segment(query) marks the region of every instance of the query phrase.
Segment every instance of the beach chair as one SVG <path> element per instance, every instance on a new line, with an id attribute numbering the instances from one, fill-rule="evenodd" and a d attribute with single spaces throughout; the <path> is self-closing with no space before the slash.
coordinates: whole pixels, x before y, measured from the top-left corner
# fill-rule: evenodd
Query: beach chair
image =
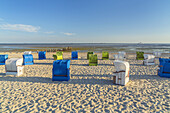
<path id="1" fill-rule="evenodd" d="M 119 56 L 123 57 L 123 59 L 126 59 L 126 52 L 122 51 L 120 51 L 118 52 Z"/>
<path id="2" fill-rule="evenodd" d="M 70 59 L 74 60 L 78 60 L 78 52 L 76 51 L 72 51 L 72 58 Z"/>
<path id="3" fill-rule="evenodd" d="M 52 81 L 68 81 L 70 78 L 70 60 L 57 60 L 53 62 L 52 77 Z"/>
<path id="4" fill-rule="evenodd" d="M 98 59 L 96 54 L 89 54 L 89 66 L 97 66 L 98 64 Z"/>
<path id="5" fill-rule="evenodd" d="M 5 65 L 5 61 L 8 59 L 8 55 L 7 54 L 5 55 L 0 55 L 0 65 Z"/>
<path id="6" fill-rule="evenodd" d="M 120 54 L 116 54 L 115 56 L 114 54 L 114 60 L 121 60 L 121 61 L 125 60 L 125 57 L 124 56 Z"/>
<path id="7" fill-rule="evenodd" d="M 34 64 L 33 55 L 31 54 L 24 54 L 23 57 L 23 65 L 33 65 Z"/>
<path id="8" fill-rule="evenodd" d="M 38 56 L 39 54 L 39 60 L 47 59 L 46 58 L 46 51 L 39 51 Z"/>
<path id="9" fill-rule="evenodd" d="M 13 58 L 6 60 L 5 68 L 6 72 L 6 75 L 12 75 L 19 76 L 23 74 L 24 72 L 24 66 L 22 66 L 23 62 L 23 59 L 21 58 Z"/>
<path id="10" fill-rule="evenodd" d="M 54 60 L 62 60 L 63 58 L 63 52 L 59 51 L 55 53 L 57 54 L 52 56 L 54 57 Z"/>
<path id="11" fill-rule="evenodd" d="M 87 58 L 89 61 L 89 55 L 94 53 L 92 52 L 88 52 L 87 54 Z"/>
<path id="12" fill-rule="evenodd" d="M 155 56 L 150 54 L 144 54 L 143 66 L 144 65 L 154 65 L 155 63 Z"/>
<path id="13" fill-rule="evenodd" d="M 109 52 L 104 52 L 103 50 L 102 55 L 102 60 L 109 60 Z"/>
<path id="14" fill-rule="evenodd" d="M 32 54 L 32 51 L 26 51 L 25 50 L 24 55 L 31 54 Z"/>
<path id="15" fill-rule="evenodd" d="M 136 60 L 144 60 L 144 52 L 136 52 Z"/>
<path id="16" fill-rule="evenodd" d="M 170 59 L 160 58 L 159 57 L 159 62 L 160 62 L 158 71 L 158 75 L 161 77 L 166 77 L 170 78 Z"/>
<path id="17" fill-rule="evenodd" d="M 114 64 L 116 69 L 115 75 L 113 77 L 113 82 L 114 84 L 125 85 L 127 84 L 129 80 L 129 76 L 130 66 L 128 62 L 124 61 L 122 61 L 117 60 L 113 62 L 115 63 Z"/>
<path id="18" fill-rule="evenodd" d="M 156 57 L 154 58 L 160 58 L 162 53 L 158 51 L 154 52 L 153 51 L 153 55 Z"/>

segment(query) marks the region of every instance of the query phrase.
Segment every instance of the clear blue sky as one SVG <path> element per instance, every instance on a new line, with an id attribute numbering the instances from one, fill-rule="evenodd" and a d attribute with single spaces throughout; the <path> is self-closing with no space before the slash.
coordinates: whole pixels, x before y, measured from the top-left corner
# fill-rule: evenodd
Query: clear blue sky
<path id="1" fill-rule="evenodd" d="M 104 43 L 102 42 L 117 43 L 119 42 L 124 43 L 133 43 L 137 42 L 156 43 L 170 43 L 170 0 L 0 0 L 0 43 L 7 42 L 28 42 L 51 42 L 55 43 L 70 42 L 91 42 L 93 43 L 97 42 Z"/>

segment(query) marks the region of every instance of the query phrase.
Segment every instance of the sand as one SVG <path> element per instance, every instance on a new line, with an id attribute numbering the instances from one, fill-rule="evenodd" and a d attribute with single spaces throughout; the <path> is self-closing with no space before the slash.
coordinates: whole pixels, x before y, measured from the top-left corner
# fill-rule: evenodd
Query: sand
<path id="1" fill-rule="evenodd" d="M 99 66 L 88 66 L 88 60 L 86 60 L 86 53 L 79 53 L 81 60 L 71 60 L 71 80 L 59 82 L 60 81 L 52 81 L 52 65 L 53 61 L 52 55 L 55 53 L 47 53 L 47 60 L 38 60 L 38 54 L 33 53 L 35 65 L 26 65 L 24 69 L 25 73 L 21 76 L 15 77 L 11 75 L 7 76 L 5 74 L 5 66 L 0 64 L 0 112 L 12 112 L 16 113 L 25 112 L 47 112 L 62 113 L 95 112 L 103 113 L 132 112 L 166 112 L 170 111 L 170 98 L 170 79 L 168 78 L 159 77 L 157 74 L 157 69 L 159 62 L 156 58 L 156 65 L 152 66 L 146 66 L 142 65 L 142 61 L 135 61 L 135 55 L 129 55 L 127 60 L 130 64 L 130 80 L 126 86 L 114 85 L 112 81 L 112 76 L 115 69 L 113 65 L 113 54 L 110 54 L 110 60 L 101 60 L 101 53 L 98 53 L 99 62 Z M 8 54 L 10 58 L 14 57 L 21 58 L 23 53 L 9 53 L 0 53 L 1 54 Z M 64 59 L 70 59 L 72 53 L 64 53 Z"/>

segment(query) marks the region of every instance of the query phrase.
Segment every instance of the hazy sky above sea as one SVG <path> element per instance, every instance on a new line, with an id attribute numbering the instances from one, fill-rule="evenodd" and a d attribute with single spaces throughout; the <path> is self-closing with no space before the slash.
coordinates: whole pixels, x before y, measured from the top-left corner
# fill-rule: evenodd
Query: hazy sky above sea
<path id="1" fill-rule="evenodd" d="M 55 43 L 74 42 L 87 42 L 93 43 L 97 42 L 102 43 L 106 42 L 113 43 L 136 43 L 140 42 L 147 43 L 170 43 L 170 0 L 0 0 L 0 43 L 15 43 L 22 42 L 26 43 L 35 42 L 51 42 Z"/>

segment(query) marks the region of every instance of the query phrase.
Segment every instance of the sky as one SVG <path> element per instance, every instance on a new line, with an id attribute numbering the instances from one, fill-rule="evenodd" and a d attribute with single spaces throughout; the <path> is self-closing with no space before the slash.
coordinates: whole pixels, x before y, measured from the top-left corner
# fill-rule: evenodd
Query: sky
<path id="1" fill-rule="evenodd" d="M 140 42 L 145 43 L 170 43 L 170 0 L 0 0 L 0 43 L 136 43 Z"/>

